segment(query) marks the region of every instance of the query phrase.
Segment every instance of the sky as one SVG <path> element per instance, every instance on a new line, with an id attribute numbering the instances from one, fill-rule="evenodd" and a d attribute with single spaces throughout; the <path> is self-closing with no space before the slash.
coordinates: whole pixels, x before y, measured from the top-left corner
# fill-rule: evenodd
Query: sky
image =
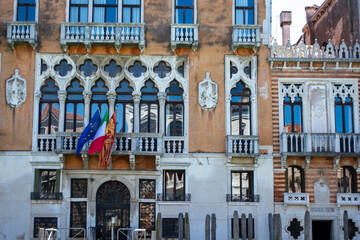
<path id="1" fill-rule="evenodd" d="M 292 20 L 290 38 L 291 43 L 294 44 L 298 40 L 302 33 L 302 29 L 306 22 L 305 19 L 305 6 L 312 6 L 315 4 L 319 6 L 326 0 L 272 0 L 272 19 L 273 17 L 272 26 L 272 36 L 276 39 L 278 44 L 282 44 L 282 37 L 280 23 L 280 13 L 283 11 L 292 11 Z"/>

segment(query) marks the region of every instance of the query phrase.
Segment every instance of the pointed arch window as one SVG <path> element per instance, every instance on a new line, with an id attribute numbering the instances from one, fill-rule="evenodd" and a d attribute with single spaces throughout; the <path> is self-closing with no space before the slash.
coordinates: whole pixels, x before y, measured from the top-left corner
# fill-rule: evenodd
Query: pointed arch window
<path id="1" fill-rule="evenodd" d="M 100 79 L 96 81 L 95 86 L 92 87 L 92 97 L 90 105 L 91 105 L 91 118 L 98 108 L 100 110 L 102 115 L 104 115 L 106 111 L 109 107 L 108 106 L 108 101 L 107 97 L 108 87 L 106 87 L 105 82 L 102 80 Z"/>
<path id="2" fill-rule="evenodd" d="M 357 193 L 357 175 L 356 171 L 353 167 L 349 166 L 344 166 L 340 168 L 337 173 L 338 183 L 338 193 Z"/>
<path id="3" fill-rule="evenodd" d="M 184 112 L 183 93 L 183 89 L 179 85 L 178 81 L 174 81 L 170 83 L 170 87 L 166 91 L 167 94 L 165 106 L 166 112 L 165 124 L 166 136 L 184 136 Z"/>
<path id="4" fill-rule="evenodd" d="M 40 101 L 40 108 L 39 115 L 40 113 L 39 120 L 40 118 L 39 124 L 39 128 L 38 130 L 39 134 L 54 134 L 58 131 L 59 111 L 59 106 L 58 93 L 59 89 L 56 85 L 54 79 L 48 79 L 45 83 L 41 88 L 41 93 L 42 95 Z"/>
<path id="5" fill-rule="evenodd" d="M 289 94 L 286 94 L 283 99 L 283 103 L 284 111 L 283 109 L 284 117 L 284 123 L 285 131 L 288 132 L 296 132 L 301 133 L 302 131 L 302 98 L 297 94 L 294 96 L 289 96 Z M 289 85 L 284 85 L 285 88 L 288 89 L 292 86 Z M 301 87 L 299 86 L 295 86 L 295 88 L 299 89 Z"/>
<path id="6" fill-rule="evenodd" d="M 123 80 L 120 84 L 118 88 L 116 90 L 116 98 L 115 107 L 117 110 L 117 124 L 116 131 L 119 132 L 123 132 L 128 133 L 133 132 L 134 114 L 134 107 L 132 95 L 133 89 L 127 80 Z"/>
<path id="7" fill-rule="evenodd" d="M 304 173 L 303 169 L 299 166 L 295 165 L 291 165 L 293 166 L 289 166 L 286 170 L 286 175 L 287 183 L 286 185 L 288 193 L 301 193 L 305 192 L 305 188 Z"/>
<path id="8" fill-rule="evenodd" d="M 348 96 L 346 97 L 344 102 L 338 95 L 335 98 L 335 119 L 336 133 L 353 133 L 353 99 Z"/>
<path id="9" fill-rule="evenodd" d="M 145 85 L 141 90 L 141 95 L 142 93 L 140 104 L 140 132 L 157 133 L 158 133 L 159 117 L 159 107 L 158 98 L 157 93 L 158 95 L 158 90 L 155 85 L 151 80 L 148 80 L 145 84 Z"/>
<path id="10" fill-rule="evenodd" d="M 231 91 L 231 131 L 232 135 L 251 135 L 251 100 L 250 102 L 251 93 L 250 89 L 246 88 L 245 84 L 241 81 L 236 84 L 236 85 Z"/>
<path id="11" fill-rule="evenodd" d="M 80 80 L 73 80 L 70 85 L 67 89 L 67 99 L 65 105 L 65 128 L 64 126 L 65 132 L 80 132 L 83 130 L 84 124 L 84 101 L 82 93 L 83 93 L 84 89 L 80 84 Z"/>

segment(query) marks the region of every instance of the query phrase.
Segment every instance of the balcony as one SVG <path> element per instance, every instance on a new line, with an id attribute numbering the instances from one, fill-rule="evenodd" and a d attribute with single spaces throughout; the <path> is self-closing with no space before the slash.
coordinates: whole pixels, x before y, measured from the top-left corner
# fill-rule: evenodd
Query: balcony
<path id="1" fill-rule="evenodd" d="M 198 46 L 198 27 L 200 27 L 196 24 L 171 24 L 171 33 L 170 46 L 173 52 L 178 47 L 191 47 L 194 52 L 197 50 Z"/>
<path id="2" fill-rule="evenodd" d="M 288 205 L 304 205 L 309 206 L 309 194 L 307 193 L 284 193 L 284 203 L 285 207 Z"/>
<path id="3" fill-rule="evenodd" d="M 354 205 L 352 206 L 360 205 L 360 193 L 337 193 L 337 204 L 339 208 L 341 205 L 345 205 L 349 206 Z"/>
<path id="4" fill-rule="evenodd" d="M 143 52 L 145 48 L 145 24 L 139 23 L 87 23 L 69 22 L 61 23 L 61 29 L 60 42 L 62 47 L 65 52 L 69 45 L 84 45 L 89 52 L 93 45 L 107 45 L 114 46 L 118 52 L 123 45 L 133 45 L 138 47 Z"/>
<path id="5" fill-rule="evenodd" d="M 228 135 L 227 137 L 226 135 L 227 145 L 227 154 L 228 156 L 237 157 L 255 157 L 260 154 L 259 153 L 259 136 L 253 136 L 233 135 Z"/>
<path id="6" fill-rule="evenodd" d="M 191 194 L 188 193 L 186 194 L 179 192 L 181 193 L 161 193 L 157 194 L 157 201 L 191 201 Z"/>
<path id="7" fill-rule="evenodd" d="M 15 45 L 18 44 L 28 44 L 30 45 L 35 49 L 37 45 L 37 32 L 38 26 L 36 22 L 8 22 L 7 25 L 7 41 L 12 48 L 14 49 Z"/>
<path id="8" fill-rule="evenodd" d="M 299 156 L 311 155 L 314 156 L 359 156 L 360 148 L 360 134 L 356 133 L 282 133 L 280 142 L 281 146 L 281 153 L 286 155 Z"/>
<path id="9" fill-rule="evenodd" d="M 227 194 L 226 197 L 226 201 L 229 202 L 259 202 L 260 200 L 260 195 L 249 195 L 231 194 Z"/>
<path id="10" fill-rule="evenodd" d="M 63 198 L 63 196 L 61 192 L 46 193 L 38 192 L 31 192 L 31 200 L 62 200 Z"/>
<path id="11" fill-rule="evenodd" d="M 235 52 L 237 48 L 250 48 L 257 49 L 260 45 L 260 27 L 262 26 L 256 25 L 233 25 L 232 40 L 232 48 L 234 52 Z"/>

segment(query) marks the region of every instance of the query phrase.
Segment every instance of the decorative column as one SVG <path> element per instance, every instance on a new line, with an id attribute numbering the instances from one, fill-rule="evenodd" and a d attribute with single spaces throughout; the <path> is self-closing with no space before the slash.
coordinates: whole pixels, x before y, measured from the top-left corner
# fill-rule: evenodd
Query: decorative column
<path id="1" fill-rule="evenodd" d="M 84 104 L 84 127 L 88 125 L 90 117 L 90 106 L 91 108 L 90 104 L 92 96 L 92 92 L 90 91 L 85 91 L 83 92 Z"/>
<path id="2" fill-rule="evenodd" d="M 65 103 L 67 96 L 67 92 L 64 90 L 60 90 L 58 91 L 59 107 L 59 111 L 58 128 L 58 132 L 64 132 L 64 128 L 65 110 Z"/>
<path id="3" fill-rule="evenodd" d="M 111 118 L 114 112 L 115 108 L 116 92 L 109 92 L 111 91 L 107 92 L 107 96 L 109 104 L 109 118 Z"/>
<path id="4" fill-rule="evenodd" d="M 184 110 L 184 145 L 183 153 L 188 153 L 189 149 L 188 147 L 189 131 L 189 102 L 188 95 L 185 91 L 183 94 Z"/>
<path id="5" fill-rule="evenodd" d="M 134 133 L 139 133 L 140 114 L 140 108 L 141 92 L 139 91 L 134 91 L 132 95 L 133 95 L 134 107 Z"/>
<path id="6" fill-rule="evenodd" d="M 164 134 L 165 122 L 165 106 L 166 96 L 166 92 L 160 92 L 156 95 L 158 96 L 159 104 L 159 132 L 160 134 Z"/>
<path id="7" fill-rule="evenodd" d="M 251 95 L 251 136 L 258 136 L 258 129 L 257 112 L 257 94 L 255 93 Z M 254 153 L 259 153 L 259 141 L 257 140 L 258 141 L 254 141 Z"/>
<path id="8" fill-rule="evenodd" d="M 32 151 L 38 151 L 37 145 L 38 143 L 37 139 L 39 120 L 39 107 L 40 101 L 42 94 L 40 91 L 35 91 L 34 96 L 34 107 L 33 122 L 33 126 L 32 143 Z"/>
<path id="9" fill-rule="evenodd" d="M 226 125 L 225 123 L 226 129 L 226 136 L 232 135 L 231 134 L 231 112 L 230 108 L 231 104 L 231 96 L 230 92 L 228 93 L 226 93 L 225 102 L 225 107 Z"/>

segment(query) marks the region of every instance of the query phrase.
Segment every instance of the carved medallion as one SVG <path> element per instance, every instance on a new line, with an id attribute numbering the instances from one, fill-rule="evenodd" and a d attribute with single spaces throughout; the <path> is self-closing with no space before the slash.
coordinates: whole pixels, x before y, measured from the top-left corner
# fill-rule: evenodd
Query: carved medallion
<path id="1" fill-rule="evenodd" d="M 209 77 L 210 77 L 210 73 L 206 71 L 206 78 L 202 81 L 199 84 L 199 91 L 198 100 L 200 105 L 203 110 L 213 110 L 216 106 L 218 99 L 218 88 L 217 83 L 213 82 Z"/>
<path id="2" fill-rule="evenodd" d="M 27 81 L 19 75 L 19 69 L 15 69 L 15 73 L 10 79 L 6 80 L 6 98 L 7 104 L 14 108 L 18 107 L 24 103 L 26 98 L 26 87 Z"/>

